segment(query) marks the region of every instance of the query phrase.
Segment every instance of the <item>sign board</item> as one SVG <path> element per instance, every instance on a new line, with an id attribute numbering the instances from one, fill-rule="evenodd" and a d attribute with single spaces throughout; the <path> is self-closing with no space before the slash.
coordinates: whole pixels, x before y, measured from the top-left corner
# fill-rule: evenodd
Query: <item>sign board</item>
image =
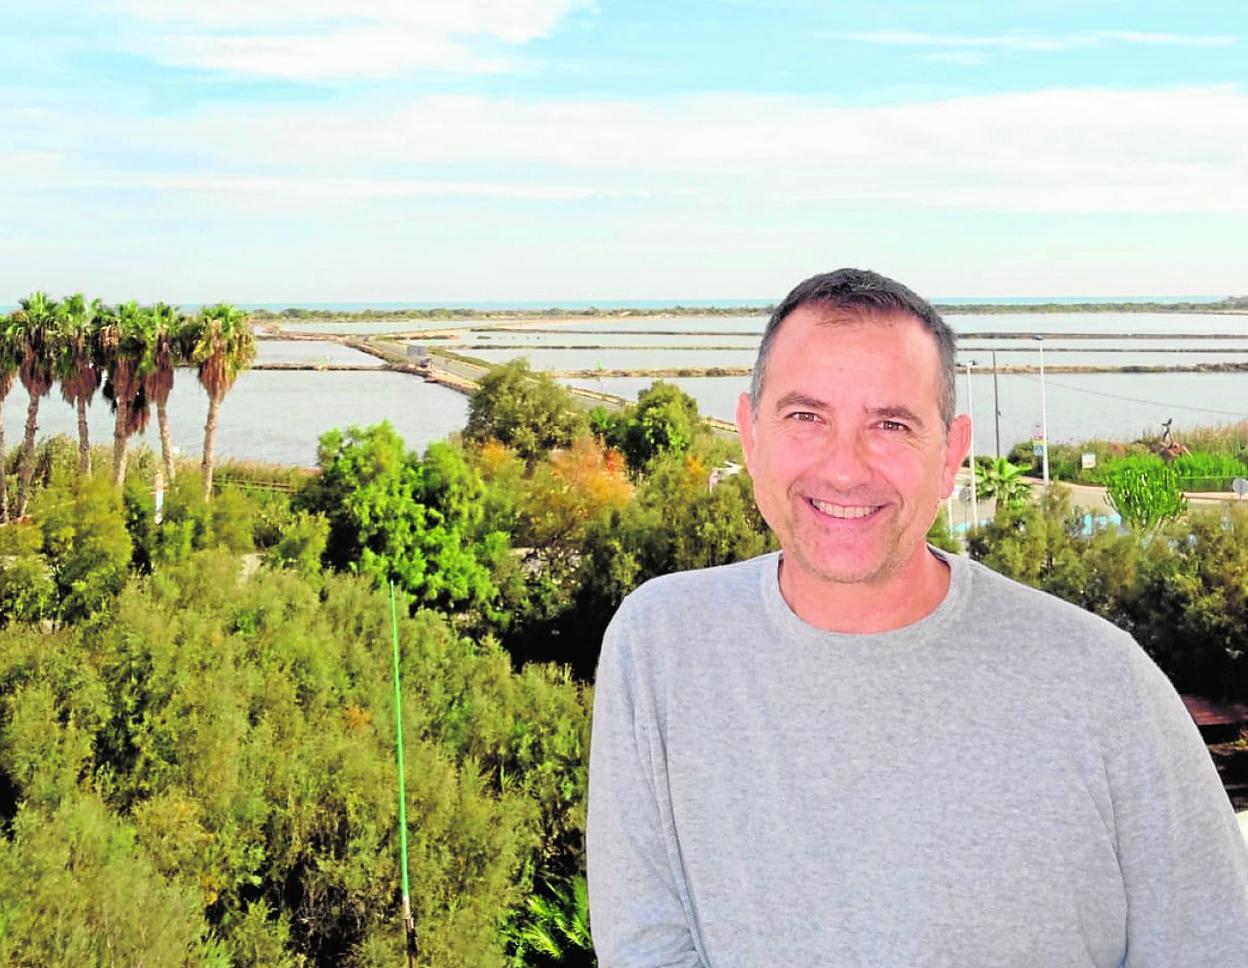
<path id="1" fill-rule="evenodd" d="M 1037 457 L 1043 457 L 1045 450 L 1045 441 L 1042 439 L 1033 439 L 1032 443 L 1033 449 L 1033 454 Z"/>
<path id="2" fill-rule="evenodd" d="M 1096 465 L 1096 454 L 1093 452 L 1084 452 L 1081 456 L 1081 468 L 1085 470 L 1094 468 Z"/>
<path id="3" fill-rule="evenodd" d="M 1248 479 L 1240 477 L 1232 480 L 1232 489 L 1238 497 L 1243 498 L 1248 492 Z"/>

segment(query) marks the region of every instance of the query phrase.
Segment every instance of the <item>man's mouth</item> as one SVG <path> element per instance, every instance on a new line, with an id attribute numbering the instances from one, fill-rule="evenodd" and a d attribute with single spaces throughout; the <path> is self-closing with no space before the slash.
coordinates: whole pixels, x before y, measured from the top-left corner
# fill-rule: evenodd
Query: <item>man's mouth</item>
<path id="1" fill-rule="evenodd" d="M 882 506 L 876 505 L 841 505 L 829 503 L 812 498 L 808 498 L 809 503 L 820 512 L 831 517 L 842 519 L 858 519 L 868 517 Z"/>

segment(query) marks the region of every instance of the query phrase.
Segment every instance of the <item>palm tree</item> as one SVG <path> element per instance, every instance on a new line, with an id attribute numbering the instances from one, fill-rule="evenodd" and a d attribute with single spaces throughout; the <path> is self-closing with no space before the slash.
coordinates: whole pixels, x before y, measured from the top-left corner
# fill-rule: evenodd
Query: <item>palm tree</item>
<path id="1" fill-rule="evenodd" d="M 1006 458 L 996 458 L 987 464 L 976 464 L 975 470 L 977 495 L 982 499 L 995 499 L 998 508 L 1012 509 L 1023 507 L 1031 497 L 1031 486 L 1024 477 L 1027 468 L 1010 463 Z"/>
<path id="2" fill-rule="evenodd" d="M 175 471 L 166 407 L 173 384 L 175 367 L 182 361 L 182 343 L 187 319 L 175 308 L 158 302 L 143 319 L 143 354 L 139 366 L 145 399 L 156 406 L 166 486 L 173 484 Z"/>
<path id="3" fill-rule="evenodd" d="M 14 326 L 13 331 L 20 358 L 18 375 L 29 396 L 24 442 L 19 470 L 19 489 L 16 515 L 20 518 L 25 514 L 34 467 L 34 454 L 39 400 L 51 390 L 54 378 L 54 360 L 52 350 L 59 305 L 44 292 L 40 291 L 22 300 L 19 308 L 13 315 Z"/>
<path id="4" fill-rule="evenodd" d="M 76 408 L 79 439 L 79 472 L 87 477 L 92 473 L 87 410 L 100 383 L 101 368 L 98 341 L 98 319 L 101 309 L 99 299 L 94 299 L 88 304 L 81 293 L 66 298 L 61 304 L 58 315 L 54 346 L 55 370 L 64 400 Z"/>
<path id="5" fill-rule="evenodd" d="M 104 364 L 108 371 L 108 380 L 104 391 L 113 406 L 115 415 L 114 436 L 113 476 L 115 485 L 119 487 L 125 482 L 128 437 L 145 429 L 149 413 L 138 368 L 143 354 L 144 310 L 133 301 L 117 306 L 116 312 L 107 312 L 100 321 L 100 345 Z"/>
<path id="6" fill-rule="evenodd" d="M 5 451 L 3 427 L 3 403 L 17 376 L 20 358 L 15 340 L 16 331 L 15 312 L 6 318 L 0 332 L 0 522 L 9 523 L 9 508 L 6 476 L 7 460 Z"/>
<path id="7" fill-rule="evenodd" d="M 228 304 L 220 304 L 204 308 L 195 322 L 189 338 L 192 346 L 191 359 L 198 367 L 198 378 L 208 395 L 209 404 L 204 437 L 202 466 L 205 499 L 211 500 L 213 469 L 213 446 L 220 403 L 243 369 L 249 366 L 256 354 L 255 339 L 247 315 L 242 311 Z"/>

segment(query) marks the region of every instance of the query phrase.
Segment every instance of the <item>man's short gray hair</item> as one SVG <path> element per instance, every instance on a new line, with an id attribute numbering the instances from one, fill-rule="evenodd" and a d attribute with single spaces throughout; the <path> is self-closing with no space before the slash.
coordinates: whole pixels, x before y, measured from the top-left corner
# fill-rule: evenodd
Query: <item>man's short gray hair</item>
<path id="1" fill-rule="evenodd" d="M 800 306 L 813 305 L 827 310 L 830 316 L 840 314 L 865 317 L 907 314 L 918 320 L 936 339 L 941 371 L 940 413 L 946 429 L 951 425 L 956 409 L 956 335 L 930 304 L 907 287 L 889 278 L 867 270 L 844 268 L 814 276 L 798 284 L 774 310 L 764 332 L 754 367 L 750 392 L 753 409 L 757 413 L 765 382 L 767 361 L 778 331 L 786 318 Z"/>

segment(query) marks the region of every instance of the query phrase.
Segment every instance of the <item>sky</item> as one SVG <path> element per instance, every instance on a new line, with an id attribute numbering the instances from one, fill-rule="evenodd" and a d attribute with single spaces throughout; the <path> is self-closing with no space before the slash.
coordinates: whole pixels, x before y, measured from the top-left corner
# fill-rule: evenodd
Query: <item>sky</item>
<path id="1" fill-rule="evenodd" d="M 1234 0 L 1046 0 L 913 2 L 822 0 L 185 0 L 3 0 L 0 56 L 0 304 L 37 290 L 143 301 L 268 303 L 670 299 L 778 299 L 801 278 L 846 264 L 879 270 L 931 297 L 1223 295 L 1248 293 L 1248 5 Z"/>

